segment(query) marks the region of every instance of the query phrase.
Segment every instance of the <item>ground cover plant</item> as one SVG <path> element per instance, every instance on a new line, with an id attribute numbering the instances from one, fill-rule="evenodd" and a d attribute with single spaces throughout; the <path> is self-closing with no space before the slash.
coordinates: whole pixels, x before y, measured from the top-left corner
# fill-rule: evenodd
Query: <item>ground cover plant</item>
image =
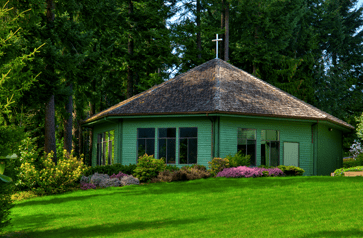
<path id="1" fill-rule="evenodd" d="M 355 167 L 345 168 L 341 168 L 334 171 L 334 176 L 344 176 L 344 172 L 350 172 L 359 171 L 363 171 L 363 166 L 357 166 Z"/>
<path id="2" fill-rule="evenodd" d="M 16 202 L 11 214 L 12 226 L 5 228 L 4 236 L 19 237 L 95 237 L 228 237 L 362 237 L 363 233 L 363 203 L 359 203 L 363 198 L 363 177 L 341 177 L 313 176 L 308 177 L 216 178 L 201 179 L 175 183 L 155 183 L 144 186 L 135 185 L 102 189 L 70 192 L 63 194 L 34 198 Z"/>

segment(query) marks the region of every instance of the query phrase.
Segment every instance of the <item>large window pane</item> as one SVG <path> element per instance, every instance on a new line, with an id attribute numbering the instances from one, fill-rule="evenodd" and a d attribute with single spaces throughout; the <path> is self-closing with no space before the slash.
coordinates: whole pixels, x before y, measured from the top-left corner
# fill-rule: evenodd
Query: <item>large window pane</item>
<path id="1" fill-rule="evenodd" d="M 181 138 L 190 137 L 197 137 L 197 128 L 180 128 L 180 136 Z"/>
<path id="2" fill-rule="evenodd" d="M 159 137 L 162 138 L 162 137 L 165 138 L 163 137 L 175 138 L 176 136 L 176 128 L 161 128 L 157 129 L 159 130 Z"/>
<path id="3" fill-rule="evenodd" d="M 279 164 L 279 142 L 272 141 L 270 147 L 270 166 L 278 166 Z"/>
<path id="4" fill-rule="evenodd" d="M 188 145 L 188 140 L 186 139 L 180 139 L 180 147 L 179 152 L 180 162 L 178 163 L 183 164 L 187 164 Z"/>
<path id="5" fill-rule="evenodd" d="M 267 165 L 266 162 L 266 143 L 268 142 L 264 141 L 261 141 L 261 165 Z"/>
<path id="6" fill-rule="evenodd" d="M 146 144 L 145 139 L 138 139 L 138 159 L 141 155 L 142 157 L 146 152 Z"/>
<path id="7" fill-rule="evenodd" d="M 155 138 L 155 128 L 139 128 L 138 131 L 138 138 Z"/>
<path id="8" fill-rule="evenodd" d="M 154 155 L 155 153 L 154 154 L 155 150 L 155 140 L 153 139 L 146 139 L 146 153 L 149 155 Z"/>
<path id="9" fill-rule="evenodd" d="M 238 131 L 238 137 L 239 139 L 250 140 L 256 140 L 256 130 L 254 129 L 249 129 L 239 128 Z"/>
<path id="10" fill-rule="evenodd" d="M 197 163 L 197 139 L 189 139 L 188 148 L 189 146 L 188 157 L 189 161 L 188 162 L 189 164 L 193 164 Z"/>
<path id="11" fill-rule="evenodd" d="M 248 140 L 247 143 L 247 153 L 245 154 L 250 155 L 251 155 L 250 160 L 251 165 L 256 165 L 256 141 L 254 140 Z"/>
<path id="12" fill-rule="evenodd" d="M 167 161 L 166 161 L 169 165 L 169 163 L 174 164 L 175 164 L 176 160 L 175 161 L 176 149 L 176 139 L 168 139 L 167 142 Z"/>
<path id="13" fill-rule="evenodd" d="M 261 130 L 261 140 L 278 141 L 279 141 L 279 131 L 275 130 Z"/>
<path id="14" fill-rule="evenodd" d="M 159 159 L 164 158 L 164 161 L 166 161 L 166 139 L 159 139 L 159 153 L 158 157 Z"/>

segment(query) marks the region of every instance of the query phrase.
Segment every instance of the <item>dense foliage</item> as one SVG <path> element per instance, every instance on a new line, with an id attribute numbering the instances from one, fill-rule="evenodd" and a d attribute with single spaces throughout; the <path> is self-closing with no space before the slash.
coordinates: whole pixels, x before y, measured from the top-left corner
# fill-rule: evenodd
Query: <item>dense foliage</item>
<path id="1" fill-rule="evenodd" d="M 135 176 L 137 178 L 142 182 L 150 181 L 153 178 L 157 177 L 159 173 L 160 172 L 164 170 L 165 170 L 166 166 L 165 161 L 162 159 L 154 159 L 152 155 L 150 156 L 146 154 L 143 155 L 145 156 L 140 156 L 138 160 L 137 166 L 133 173 Z"/>

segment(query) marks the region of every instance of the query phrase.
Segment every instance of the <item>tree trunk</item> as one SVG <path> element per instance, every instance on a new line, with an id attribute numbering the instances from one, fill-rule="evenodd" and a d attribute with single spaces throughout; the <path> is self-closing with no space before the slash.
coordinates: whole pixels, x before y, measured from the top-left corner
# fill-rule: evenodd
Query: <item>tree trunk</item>
<path id="1" fill-rule="evenodd" d="M 57 164 L 56 144 L 55 133 L 55 111 L 54 98 L 54 94 L 50 96 L 49 100 L 46 105 L 45 112 L 45 142 L 44 149 L 47 154 L 53 151 L 54 155 L 52 159 L 55 164 Z M 54 22 L 55 16 L 53 12 L 54 8 L 55 8 L 54 1 L 55 0 L 46 0 L 47 7 L 46 8 L 47 12 L 46 13 L 47 22 L 48 24 L 52 24 Z M 50 65 L 48 70 L 53 71 L 54 71 L 53 67 L 51 66 Z"/>
<path id="2" fill-rule="evenodd" d="M 131 33 L 129 36 L 128 47 L 128 51 L 130 59 L 130 62 L 128 62 L 127 73 L 128 73 L 127 80 L 127 98 L 129 98 L 133 96 L 133 70 L 131 64 L 133 53 L 134 48 L 134 44 L 133 39 Z M 129 17 L 132 18 L 133 12 L 133 4 L 131 0 L 129 0 L 129 9 L 128 14 L 129 12 Z M 131 30 L 131 25 L 130 28 Z"/>
<path id="3" fill-rule="evenodd" d="M 229 60 L 229 2 L 226 0 L 225 11 L 225 28 L 224 45 L 224 60 L 227 61 Z"/>
<path id="4" fill-rule="evenodd" d="M 222 0 L 221 18 L 221 29 L 224 29 L 225 25 L 225 1 L 227 0 Z M 220 47 L 219 50 L 220 50 L 219 54 L 221 58 L 224 56 L 224 47 Z M 221 37 L 221 39 L 225 40 L 224 34 L 222 34 Z"/>
<path id="5" fill-rule="evenodd" d="M 45 112 L 45 142 L 44 149 L 47 154 L 51 152 L 52 150 L 54 153 L 54 155 L 52 159 L 54 163 L 57 163 L 56 149 L 55 128 L 55 112 L 54 99 L 54 95 L 52 95 L 46 105 Z"/>
<path id="6" fill-rule="evenodd" d="M 64 148 L 67 152 L 69 156 L 70 155 L 72 148 L 72 131 L 73 125 L 72 127 L 73 121 L 73 117 L 72 113 L 73 109 L 73 101 L 72 96 L 71 94 L 68 98 L 68 101 L 65 107 L 65 109 L 68 115 L 66 120 L 64 120 Z M 72 84 L 69 86 L 71 90 L 73 89 Z"/>
<path id="7" fill-rule="evenodd" d="M 200 1 L 202 0 L 197 0 L 197 16 L 196 20 L 197 24 L 197 48 L 198 56 L 197 54 L 198 59 L 201 59 L 201 28 L 200 29 L 201 22 L 200 17 L 201 5 Z"/>

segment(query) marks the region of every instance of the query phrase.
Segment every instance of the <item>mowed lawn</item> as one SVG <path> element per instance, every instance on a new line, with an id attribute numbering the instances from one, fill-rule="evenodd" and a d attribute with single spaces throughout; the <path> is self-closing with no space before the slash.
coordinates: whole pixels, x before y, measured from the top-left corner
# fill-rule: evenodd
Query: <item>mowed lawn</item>
<path id="1" fill-rule="evenodd" d="M 248 178 L 213 178 L 180 182 L 125 186 L 125 187 L 80 191 L 65 194 L 42 197 L 16 202 L 11 214 L 13 226 L 5 229 L 9 237 L 112 237 L 218 237 L 363 237 L 363 177 L 342 177 L 312 176 L 308 177 Z"/>

